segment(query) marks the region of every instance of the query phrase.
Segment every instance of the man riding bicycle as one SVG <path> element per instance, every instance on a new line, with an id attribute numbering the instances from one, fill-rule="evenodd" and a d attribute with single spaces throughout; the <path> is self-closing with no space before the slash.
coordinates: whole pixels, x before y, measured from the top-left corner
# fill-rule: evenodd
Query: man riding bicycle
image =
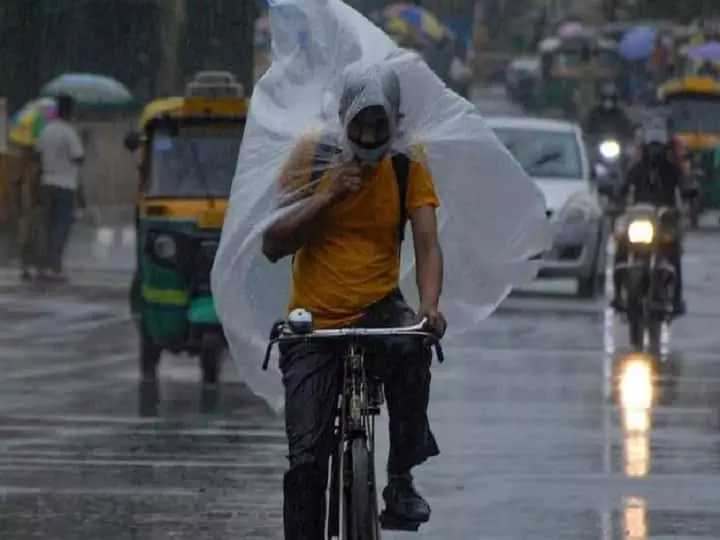
<path id="1" fill-rule="evenodd" d="M 421 158 L 391 153 L 402 120 L 398 74 L 387 68 L 354 68 L 347 70 L 338 112 L 343 129 L 341 134 L 326 133 L 301 138 L 279 178 L 284 205 L 303 199 L 263 233 L 263 252 L 272 263 L 292 254 L 292 290 L 288 309 L 303 308 L 313 313 L 316 329 L 355 326 L 401 326 L 414 323 L 418 315 L 427 319 L 433 332 L 442 337 L 447 324 L 438 307 L 442 287 L 443 261 L 437 233 L 436 208 L 440 205 L 430 173 Z M 289 469 L 284 478 L 284 527 L 286 540 L 323 539 L 328 460 L 333 448 L 333 425 L 342 377 L 339 345 L 328 342 L 303 342 L 282 345 L 280 364 L 285 388 L 286 428 L 289 445 Z M 429 426 L 427 411 L 430 388 L 430 351 L 425 345 L 409 342 L 396 349 L 383 351 L 383 377 L 390 420 L 390 449 L 387 467 L 389 482 L 383 493 L 387 516 L 415 524 L 429 521 L 430 507 L 414 488 L 411 469 L 440 452 Z M 409 218 L 412 228 L 420 306 L 419 314 L 414 313 L 399 290 L 400 260 L 404 215 Z"/>

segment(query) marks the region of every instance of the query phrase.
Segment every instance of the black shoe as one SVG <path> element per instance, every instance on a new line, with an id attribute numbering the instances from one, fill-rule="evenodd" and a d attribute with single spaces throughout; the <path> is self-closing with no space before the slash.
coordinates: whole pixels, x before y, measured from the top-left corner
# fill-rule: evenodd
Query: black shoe
<path id="1" fill-rule="evenodd" d="M 408 474 L 407 476 L 391 477 L 387 486 L 382 493 L 386 507 L 381 518 L 383 528 L 409 530 L 417 530 L 420 524 L 429 521 L 431 510 L 429 505 L 422 496 L 418 494 L 413 485 L 412 477 Z"/>

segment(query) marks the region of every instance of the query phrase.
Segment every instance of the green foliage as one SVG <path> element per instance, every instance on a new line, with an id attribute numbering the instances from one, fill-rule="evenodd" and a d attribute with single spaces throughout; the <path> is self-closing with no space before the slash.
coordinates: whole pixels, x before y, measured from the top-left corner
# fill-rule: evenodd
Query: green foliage
<path id="1" fill-rule="evenodd" d="M 681 3 L 676 0 L 639 0 L 637 9 L 638 15 L 642 18 L 650 18 L 674 20 L 684 23 L 689 22 L 694 19 L 701 19 L 720 15 L 720 3 L 715 0 L 683 0 Z"/>

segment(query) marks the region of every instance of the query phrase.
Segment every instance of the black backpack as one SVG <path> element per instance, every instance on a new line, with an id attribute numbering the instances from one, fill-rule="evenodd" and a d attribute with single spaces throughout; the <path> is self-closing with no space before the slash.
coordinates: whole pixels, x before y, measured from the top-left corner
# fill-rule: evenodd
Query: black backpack
<path id="1" fill-rule="evenodd" d="M 392 165 L 396 179 L 398 189 L 400 205 L 400 215 L 398 235 L 399 243 L 402 244 L 404 240 L 408 214 L 406 202 L 409 179 L 410 159 L 406 154 L 398 153 L 392 156 Z M 341 153 L 341 149 L 330 142 L 326 142 L 327 138 L 324 136 L 318 144 L 315 154 L 315 159 L 312 173 L 309 179 L 310 185 L 318 181 L 325 171 L 322 167 L 324 164 L 329 163 L 334 156 Z"/>

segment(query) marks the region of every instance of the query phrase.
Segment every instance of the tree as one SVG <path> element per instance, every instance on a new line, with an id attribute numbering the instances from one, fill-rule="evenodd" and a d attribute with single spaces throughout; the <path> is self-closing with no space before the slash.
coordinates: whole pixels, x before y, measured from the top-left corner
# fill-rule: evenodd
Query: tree
<path id="1" fill-rule="evenodd" d="M 11 110 L 18 107 L 26 100 L 35 93 L 39 83 L 39 74 L 36 68 L 39 64 L 41 56 L 41 31 L 40 20 L 41 6 L 40 2 L 21 0 L 3 0 L 0 5 L 0 95 L 7 97 Z"/>
<path id="2" fill-rule="evenodd" d="M 677 0 L 638 0 L 637 5 L 637 13 L 640 18 L 652 18 L 676 20 L 682 22 L 688 22 L 697 18 L 707 18 L 720 15 L 720 3 L 715 0 L 685 0 L 681 2 L 677 2 Z"/>
<path id="3" fill-rule="evenodd" d="M 180 56 L 183 74 L 187 79 L 198 71 L 210 69 L 231 71 L 245 87 L 248 92 L 254 83 L 253 69 L 254 45 L 254 24 L 259 14 L 259 2 L 255 0 L 214 0 L 211 5 L 205 0 L 186 0 L 186 23 L 184 27 L 184 38 Z"/>

